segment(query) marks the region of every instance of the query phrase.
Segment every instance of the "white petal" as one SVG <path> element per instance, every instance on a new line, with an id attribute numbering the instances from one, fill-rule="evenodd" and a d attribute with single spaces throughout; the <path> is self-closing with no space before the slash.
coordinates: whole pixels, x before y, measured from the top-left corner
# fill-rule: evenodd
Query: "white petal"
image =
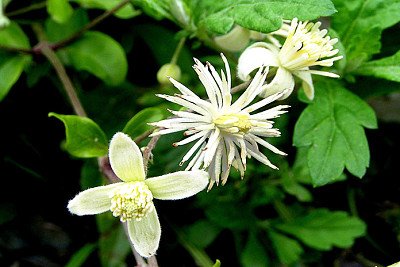
<path id="1" fill-rule="evenodd" d="M 294 73 L 297 76 L 303 81 L 302 84 L 303 89 L 306 96 L 311 100 L 314 98 L 314 89 L 311 73 L 307 71 L 298 71 Z"/>
<path id="2" fill-rule="evenodd" d="M 113 170 L 118 177 L 122 180 L 126 182 L 133 181 L 141 181 L 145 179 L 145 174 L 143 164 L 143 160 L 141 152 L 135 142 L 127 135 L 119 132 L 114 135 L 110 143 L 109 154 L 110 163 Z"/>
<path id="3" fill-rule="evenodd" d="M 71 200 L 69 201 L 68 206 L 69 211 L 77 215 L 89 215 L 98 214 L 106 211 L 110 209 L 111 204 L 111 200 L 109 196 L 110 191 L 123 183 L 115 183 L 109 185 L 96 187 L 82 191 Z"/>
<path id="4" fill-rule="evenodd" d="M 149 213 L 143 218 L 139 221 L 133 220 L 128 221 L 127 225 L 130 238 L 137 252 L 143 257 L 149 257 L 154 255 L 159 245 L 161 234 L 161 229 L 159 221 L 156 210 L 154 208 L 153 211 Z"/>
<path id="5" fill-rule="evenodd" d="M 204 189 L 208 183 L 209 179 L 207 172 L 199 170 L 193 171 L 181 171 L 168 174 L 157 177 L 151 178 L 145 180 L 146 185 L 148 186 L 152 193 L 154 198 L 166 200 L 172 200 L 186 198 L 198 193 Z"/>
<path id="6" fill-rule="evenodd" d="M 250 80 L 250 73 L 254 70 L 259 68 L 262 66 L 278 66 L 279 64 L 277 56 L 275 54 L 265 47 L 264 43 L 255 43 L 244 51 L 239 58 L 238 63 L 238 76 L 241 80 L 246 81 Z"/>
<path id="7" fill-rule="evenodd" d="M 285 90 L 289 90 L 280 98 L 278 99 L 282 100 L 286 98 L 290 95 L 294 88 L 295 83 L 294 80 L 292 73 L 282 67 L 279 67 L 275 76 L 271 82 L 267 85 L 262 88 L 264 89 L 260 94 L 260 96 L 264 98 L 277 93 L 282 92 Z"/>

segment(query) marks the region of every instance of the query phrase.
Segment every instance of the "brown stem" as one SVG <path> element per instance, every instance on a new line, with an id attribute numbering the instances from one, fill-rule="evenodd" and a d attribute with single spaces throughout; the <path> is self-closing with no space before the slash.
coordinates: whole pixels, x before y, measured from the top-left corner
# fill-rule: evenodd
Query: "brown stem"
<path id="1" fill-rule="evenodd" d="M 147 175 L 147 169 L 149 160 L 153 160 L 152 159 L 153 156 L 152 151 L 155 147 L 159 138 L 161 137 L 161 135 L 157 135 L 151 138 L 153 139 L 150 140 L 143 153 L 143 162 L 145 170 L 145 174 Z"/>
<path id="2" fill-rule="evenodd" d="M 37 3 L 14 11 L 8 12 L 5 13 L 5 16 L 9 17 L 18 15 L 22 14 L 35 10 L 40 9 L 46 7 L 47 3 L 47 1 L 42 2 L 38 3 Z"/>
<path id="3" fill-rule="evenodd" d="M 81 36 L 83 33 L 92 28 L 101 22 L 105 19 L 112 15 L 118 10 L 123 7 L 131 1 L 129 0 L 125 0 L 119 4 L 115 7 L 105 12 L 96 18 L 80 29 L 76 32 L 64 39 L 56 43 L 53 43 L 51 46 L 53 50 L 56 50 L 66 45 L 75 39 Z"/>

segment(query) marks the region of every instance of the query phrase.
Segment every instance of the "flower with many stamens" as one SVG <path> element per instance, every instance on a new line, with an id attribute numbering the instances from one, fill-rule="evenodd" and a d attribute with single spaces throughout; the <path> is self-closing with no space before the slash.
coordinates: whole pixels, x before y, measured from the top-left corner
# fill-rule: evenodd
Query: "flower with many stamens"
<path id="1" fill-rule="evenodd" d="M 286 155 L 261 137 L 279 137 L 280 133 L 278 129 L 273 128 L 273 119 L 286 112 L 282 109 L 289 107 L 285 105 L 281 105 L 257 113 L 253 113 L 282 96 L 284 92 L 278 93 L 253 104 L 251 104 L 259 93 L 267 75 L 267 68 L 261 67 L 248 87 L 236 101 L 232 104 L 231 85 L 231 76 L 229 66 L 225 57 L 221 54 L 226 70 L 226 74 L 221 69 L 221 77 L 208 61 L 204 66 L 199 60 L 194 59 L 196 63 L 193 67 L 205 88 L 209 100 L 203 100 L 185 86 L 171 78 L 169 79 L 182 94 L 168 95 L 156 95 L 171 102 L 181 105 L 190 110 L 182 111 L 170 111 L 177 117 L 163 120 L 150 125 L 161 127 L 159 131 L 153 133 L 152 136 L 182 131 L 187 138 L 173 144 L 175 146 L 184 145 L 196 141 L 180 162 L 181 166 L 191 158 L 185 170 L 207 169 L 211 178 L 209 191 L 214 183 L 218 184 L 221 177 L 222 185 L 226 182 L 232 165 L 240 171 L 242 179 L 246 168 L 246 157 L 252 157 L 272 168 L 277 169 L 260 150 L 259 144 L 280 155 Z"/>
<path id="2" fill-rule="evenodd" d="M 276 45 L 260 42 L 254 44 L 247 48 L 240 56 L 238 66 L 238 74 L 239 78 L 245 81 L 250 79 L 250 73 L 261 66 L 274 66 L 278 68 L 274 78 L 271 82 L 263 86 L 260 96 L 265 97 L 287 90 L 281 99 L 288 97 L 293 90 L 295 84 L 293 74 L 302 80 L 302 86 L 307 97 L 312 100 L 314 96 L 314 89 L 311 74 L 321 75 L 331 77 L 339 77 L 338 75 L 330 72 L 315 70 L 311 70 L 310 67 L 315 66 L 332 66 L 334 61 L 341 59 L 342 56 L 331 57 L 338 53 L 338 49 L 333 49 L 333 45 L 339 40 L 336 38 L 332 39 L 328 36 L 324 36 L 328 33 L 326 29 L 320 30 L 320 22 L 313 23 L 309 22 L 299 22 L 296 18 L 292 20 L 288 37 L 280 49 Z"/>
<path id="3" fill-rule="evenodd" d="M 115 183 L 108 185 L 88 189 L 80 193 L 68 203 L 68 208 L 70 212 L 78 215 L 85 215 L 98 214 L 110 210 L 115 217 L 119 217 L 122 222 L 126 222 L 129 236 L 137 252 L 144 257 L 149 257 L 156 253 L 160 240 L 161 230 L 158 218 L 153 202 L 153 198 L 167 200 L 182 199 L 196 194 L 205 188 L 208 183 L 209 178 L 207 173 L 203 171 L 182 171 L 156 177 L 146 179 L 142 155 L 138 147 L 129 136 L 122 133 L 116 133 L 110 142 L 109 157 L 111 167 L 116 175 L 122 182 Z"/>

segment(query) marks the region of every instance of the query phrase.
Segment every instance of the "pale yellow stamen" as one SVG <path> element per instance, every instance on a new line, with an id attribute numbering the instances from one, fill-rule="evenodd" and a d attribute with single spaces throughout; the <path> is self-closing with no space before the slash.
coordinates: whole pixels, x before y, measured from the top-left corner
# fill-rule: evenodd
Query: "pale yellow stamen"
<path id="1" fill-rule="evenodd" d="M 251 129 L 252 125 L 249 119 L 249 115 L 243 114 L 244 115 L 234 114 L 227 114 L 219 116 L 217 119 L 214 120 L 215 125 L 223 132 L 230 133 L 246 133 Z"/>
<path id="2" fill-rule="evenodd" d="M 111 204 L 110 210 L 113 212 L 113 216 L 117 217 L 120 216 L 120 220 L 123 222 L 134 219 L 139 222 L 140 220 L 153 210 L 154 206 L 152 201 L 153 197 L 152 193 L 144 182 L 136 181 L 138 182 L 131 182 L 125 183 L 119 186 L 110 192 Z"/>

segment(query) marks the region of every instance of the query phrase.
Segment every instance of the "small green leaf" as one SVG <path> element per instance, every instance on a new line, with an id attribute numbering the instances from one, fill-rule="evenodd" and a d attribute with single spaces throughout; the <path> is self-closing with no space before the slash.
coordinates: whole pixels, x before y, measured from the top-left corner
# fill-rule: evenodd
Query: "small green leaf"
<path id="1" fill-rule="evenodd" d="M 155 127 L 147 124 L 148 123 L 152 122 L 156 122 L 163 119 L 164 117 L 163 112 L 161 109 L 157 108 L 146 108 L 137 113 L 126 125 L 123 130 L 123 132 L 127 134 L 133 139 Z"/>
<path id="2" fill-rule="evenodd" d="M 86 244 L 74 254 L 65 266 L 66 267 L 78 267 L 83 265 L 92 252 L 96 249 L 97 245 L 98 244 Z"/>
<path id="3" fill-rule="evenodd" d="M 187 238 L 188 240 L 196 246 L 203 249 L 210 245 L 215 239 L 217 237 L 221 230 L 222 229 L 213 223 L 207 220 L 201 220 L 199 221 L 198 221 L 194 224 L 190 226 L 188 231 Z"/>
<path id="4" fill-rule="evenodd" d="M 303 252 L 303 249 L 299 243 L 295 240 L 272 230 L 268 230 L 268 234 L 277 253 L 278 257 L 281 262 L 285 264 L 289 264 L 294 263 L 300 260 L 300 257 Z"/>
<path id="5" fill-rule="evenodd" d="M 280 28 L 282 24 L 282 19 L 291 19 L 296 17 L 302 20 L 310 20 L 318 18 L 320 16 L 328 16 L 332 14 L 336 11 L 330 0 L 317 0 L 311 2 L 307 0 L 298 0 L 294 1 L 286 0 L 242 0 L 238 1 L 230 0 L 222 1 L 208 1 L 204 4 L 208 14 L 205 20 L 206 27 L 213 32 L 225 34 L 236 24 L 248 29 L 266 33 L 271 32 Z"/>
<path id="6" fill-rule="evenodd" d="M 332 212 L 326 209 L 317 209 L 312 211 L 308 215 L 297 218 L 293 221 L 275 225 L 275 228 L 286 233 L 290 234 L 304 242 L 306 245 L 318 250 L 330 250 L 334 246 L 345 248 L 349 247 L 353 244 L 355 239 L 364 235 L 366 230 L 366 226 L 364 222 L 358 218 L 349 216 L 345 211 L 334 211 Z"/>
<path id="7" fill-rule="evenodd" d="M 89 20 L 87 13 L 82 9 L 76 9 L 70 18 L 66 23 L 61 24 L 52 19 L 47 19 L 45 25 L 46 36 L 48 41 L 53 42 L 57 42 L 62 40 L 66 38 L 76 32 L 87 24 Z"/>
<path id="8" fill-rule="evenodd" d="M 53 20 L 61 24 L 67 22 L 71 16 L 73 12 L 73 7 L 69 4 L 68 0 L 48 0 L 47 3 L 47 11 Z"/>
<path id="9" fill-rule="evenodd" d="M 11 54 L 0 51 L 0 101 L 2 101 L 6 95 L 7 95 L 11 88 L 17 81 L 22 73 L 25 65 L 30 62 L 32 56 L 25 55 Z"/>
<path id="10" fill-rule="evenodd" d="M 301 114 L 295 126 L 293 141 L 294 145 L 300 147 L 305 146 L 309 147 L 307 155 L 309 169 L 313 182 L 314 186 L 320 186 L 328 183 L 339 176 L 345 167 L 354 175 L 361 178 L 364 174 L 369 164 L 370 155 L 367 141 L 363 127 L 372 128 L 377 128 L 377 121 L 373 110 L 362 100 L 355 95 L 344 88 L 339 83 L 332 81 L 321 82 L 316 84 L 315 89 L 316 95 L 314 100 Z"/>
<path id="11" fill-rule="evenodd" d="M 250 233 L 248 237 L 248 240 L 241 255 L 241 260 L 242 266 L 247 267 L 261 267 L 268 266 L 269 262 L 269 259 L 264 248 L 257 239 L 256 235 L 254 233 Z"/>
<path id="12" fill-rule="evenodd" d="M 68 61 L 72 66 L 78 70 L 85 70 L 89 72 L 105 82 L 108 85 L 118 85 L 124 81 L 127 73 L 128 67 L 126 56 L 124 51 L 121 45 L 109 36 L 101 32 L 89 31 L 84 33 L 80 39 L 68 46 L 66 50 Z"/>
<path id="13" fill-rule="evenodd" d="M 106 0 L 108 1 L 100 0 L 70 0 L 71 2 L 75 2 L 80 4 L 81 5 L 86 8 L 93 8 L 105 10 L 110 10 L 114 8 L 120 4 L 124 0 Z M 114 13 L 115 16 L 122 19 L 127 19 L 132 18 L 140 14 L 140 12 L 134 9 L 132 4 L 125 4 L 125 6 L 121 8 Z"/>
<path id="14" fill-rule="evenodd" d="M 6 29 L 0 30 L 0 45 L 8 46 L 18 48 L 30 48 L 30 45 L 29 40 L 27 36 L 24 32 L 19 26 L 19 25 L 14 22 L 11 22 L 9 26 Z"/>
<path id="15" fill-rule="evenodd" d="M 71 155 L 82 158 L 99 157 L 106 155 L 108 151 L 108 142 L 106 137 L 104 133 L 101 129 L 96 123 L 89 119 L 76 116 L 72 115 L 61 115 L 51 112 L 48 117 L 54 116 L 63 122 L 65 126 L 66 136 L 66 141 L 65 148 Z"/>
<path id="16" fill-rule="evenodd" d="M 391 81 L 400 82 L 400 51 L 392 56 L 384 58 L 377 60 L 370 61 L 361 65 L 356 71 L 355 74 L 366 76 L 373 76 L 379 78 L 383 78 Z"/>
<path id="17" fill-rule="evenodd" d="M 282 179 L 282 186 L 285 192 L 296 197 L 299 201 L 304 202 L 308 202 L 312 201 L 312 195 L 309 190 L 308 190 L 303 186 L 296 181 L 293 177 L 292 178 L 293 174 L 292 172 L 287 172 L 283 174 Z"/>
<path id="18" fill-rule="evenodd" d="M 220 259 L 219 261 L 218 258 L 213 266 L 214 267 L 220 267 L 221 265 Z"/>
<path id="19" fill-rule="evenodd" d="M 132 4 L 139 7 L 148 15 L 154 18 L 155 19 L 160 20 L 166 18 L 172 20 L 174 20 L 172 16 L 169 12 L 169 0 L 131 0 Z"/>

